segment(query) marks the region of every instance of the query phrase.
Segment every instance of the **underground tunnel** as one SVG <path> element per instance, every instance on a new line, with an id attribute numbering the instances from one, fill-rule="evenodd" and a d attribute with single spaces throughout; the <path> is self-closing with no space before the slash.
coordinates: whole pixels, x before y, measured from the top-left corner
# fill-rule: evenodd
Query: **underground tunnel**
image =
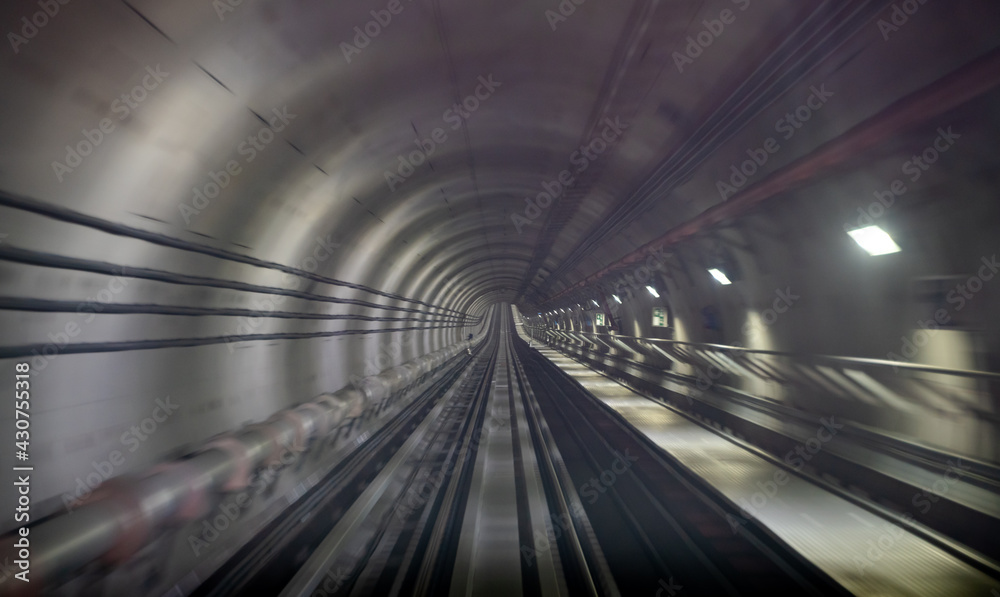
<path id="1" fill-rule="evenodd" d="M 434 0 L 6 0 L 0 14 L 0 396 L 0 596 L 634 596 L 811 595 L 1000 597 L 1000 260 L 1000 4 L 989 0 L 526 0 L 522 2 Z"/>

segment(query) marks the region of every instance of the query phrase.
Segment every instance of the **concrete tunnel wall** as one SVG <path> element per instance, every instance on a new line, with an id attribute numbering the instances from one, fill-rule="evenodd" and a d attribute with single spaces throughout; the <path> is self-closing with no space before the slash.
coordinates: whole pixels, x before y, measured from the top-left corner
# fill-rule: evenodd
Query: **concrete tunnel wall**
<path id="1" fill-rule="evenodd" d="M 690 15 L 673 9 L 589 3 L 552 32 L 540 1 L 521 8 L 501 2 L 449 6 L 445 20 L 421 4 L 410 4 L 378 38 L 348 61 L 340 44 L 371 19 L 368 4 L 317 7 L 260 2 L 218 14 L 211 3 L 99 2 L 65 4 L 45 27 L 2 57 L 0 188 L 45 210 L 20 209 L 16 200 L 0 203 L 1 250 L 33 251 L 39 264 L 3 252 L 0 279 L 11 297 L 69 302 L 67 312 L 0 311 L 6 346 L 56 349 L 36 365 L 32 392 L 46 401 L 34 411 L 35 499 L 53 506 L 113 450 L 132 447 L 132 426 L 141 425 L 167 396 L 180 407 L 143 439 L 115 474 L 142 469 L 211 437 L 344 385 L 353 379 L 454 343 L 479 327 L 488 306 L 503 301 L 522 304 L 526 315 L 547 309 L 544 300 L 645 242 L 722 202 L 717 183 L 771 136 L 782 146 L 748 182 L 759 181 L 974 60 L 997 51 L 1000 16 L 991 2 L 927 3 L 901 29 L 886 36 L 876 20 L 889 17 L 890 3 L 863 3 L 867 20 L 855 22 L 819 2 L 754 3 L 740 13 L 732 32 L 680 70 L 672 54 L 683 50 Z M 996 206 L 998 95 L 994 89 L 913 127 L 730 226 L 670 249 L 663 283 L 679 338 L 699 342 L 738 342 L 745 322 L 768 307 L 777 289 L 790 288 L 802 298 L 748 347 L 885 358 L 930 310 L 917 281 L 974 275 L 981 257 L 996 254 Z M 409 323 L 78 311 L 90 302 L 320 313 L 372 317 L 407 317 L 400 308 L 420 308 L 433 330 L 349 336 L 256 340 L 153 349 L 69 354 L 64 344 L 380 329 Z M 843 231 L 901 172 L 903 164 L 951 125 L 963 137 L 880 218 L 905 249 L 878 262 L 860 253 Z M 997 292 L 988 284 L 964 310 L 950 348 L 922 356 L 932 362 L 968 351 L 948 364 L 996 370 Z M 568 165 L 574 152 L 617 116 L 630 125 L 613 148 L 594 160 L 579 188 L 521 227 L 512 217 L 527 214 L 524 202 Z M 831 42 L 815 43 L 798 72 L 767 88 L 743 84 L 807 18 L 815 25 L 844 21 Z M 261 293 L 135 277 L 136 268 L 375 302 L 385 308 L 321 304 L 290 297 L 277 306 Z M 824 85 L 835 94 L 785 141 L 774 123 Z M 681 148 L 704 156 L 639 202 L 636 190 Z M 655 301 L 640 287 L 623 310 L 622 332 L 652 336 L 648 313 Z M 189 250 L 200 246 L 379 290 L 351 289 Z M 491 75 L 499 83 L 454 130 L 447 110 L 478 92 Z M 448 137 L 408 176 L 398 168 L 440 127 Z M 722 255 L 741 271 L 733 287 L 721 288 L 704 273 Z M 16 0 L 2 9 L 11 28 L 38 10 L 35 2 Z M 180 240 L 181 247 L 147 242 L 125 233 L 133 229 Z M 94 219 L 104 231 L 57 217 L 59 208 Z M 721 329 L 703 326 L 702 308 L 717 307 Z M 82 260 L 73 270 L 44 261 L 54 255 Z M 103 273 L 81 269 L 103 263 L 133 271 Z M 86 140 L 96 147 L 77 163 L 71 154 Z M 705 122 L 725 133 L 708 145 Z M 753 99 L 738 110 L 726 101 L 736 95 Z M 716 17 L 720 6 L 709 5 L 695 21 Z M 8 357 L 0 365 L 8 371 L 23 357 Z M 427 308 L 384 293 L 423 301 Z"/>

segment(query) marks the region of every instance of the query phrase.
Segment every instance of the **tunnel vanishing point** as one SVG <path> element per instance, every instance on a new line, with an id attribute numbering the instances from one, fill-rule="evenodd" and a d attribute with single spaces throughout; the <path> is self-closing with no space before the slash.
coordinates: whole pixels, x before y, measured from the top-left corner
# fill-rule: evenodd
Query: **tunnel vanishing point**
<path id="1" fill-rule="evenodd" d="M 1000 3 L 990 0 L 471 0 L 6 0 L 0 8 L 0 526 L 0 596 L 639 596 L 808 595 L 1000 597 Z"/>

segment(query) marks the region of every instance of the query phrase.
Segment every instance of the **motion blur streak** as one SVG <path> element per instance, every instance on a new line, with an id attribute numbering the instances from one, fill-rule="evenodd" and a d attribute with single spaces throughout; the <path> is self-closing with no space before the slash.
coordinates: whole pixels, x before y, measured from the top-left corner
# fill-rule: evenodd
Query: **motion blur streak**
<path id="1" fill-rule="evenodd" d="M 0 595 L 106 596 L 351 595 L 1000 595 L 1000 260 L 1000 4 L 990 0 L 525 0 L 380 0 L 325 3 L 299 0 L 7 0 L 0 9 L 0 422 Z"/>

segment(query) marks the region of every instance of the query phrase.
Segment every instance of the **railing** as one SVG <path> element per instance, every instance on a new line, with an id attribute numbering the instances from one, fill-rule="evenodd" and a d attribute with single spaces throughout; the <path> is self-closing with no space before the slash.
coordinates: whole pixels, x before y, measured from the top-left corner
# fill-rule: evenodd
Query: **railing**
<path id="1" fill-rule="evenodd" d="M 592 359 L 615 359 L 619 368 L 634 364 L 658 371 L 665 377 L 694 387 L 697 395 L 712 388 L 733 390 L 810 412 L 840 414 L 865 424 L 903 434 L 928 443 L 950 447 L 996 461 L 995 428 L 1000 421 L 997 414 L 1000 392 L 1000 374 L 983 371 L 951 369 L 907 362 L 853 357 L 791 353 L 729 346 L 525 326 L 525 331 L 535 340 L 585 353 Z"/>

